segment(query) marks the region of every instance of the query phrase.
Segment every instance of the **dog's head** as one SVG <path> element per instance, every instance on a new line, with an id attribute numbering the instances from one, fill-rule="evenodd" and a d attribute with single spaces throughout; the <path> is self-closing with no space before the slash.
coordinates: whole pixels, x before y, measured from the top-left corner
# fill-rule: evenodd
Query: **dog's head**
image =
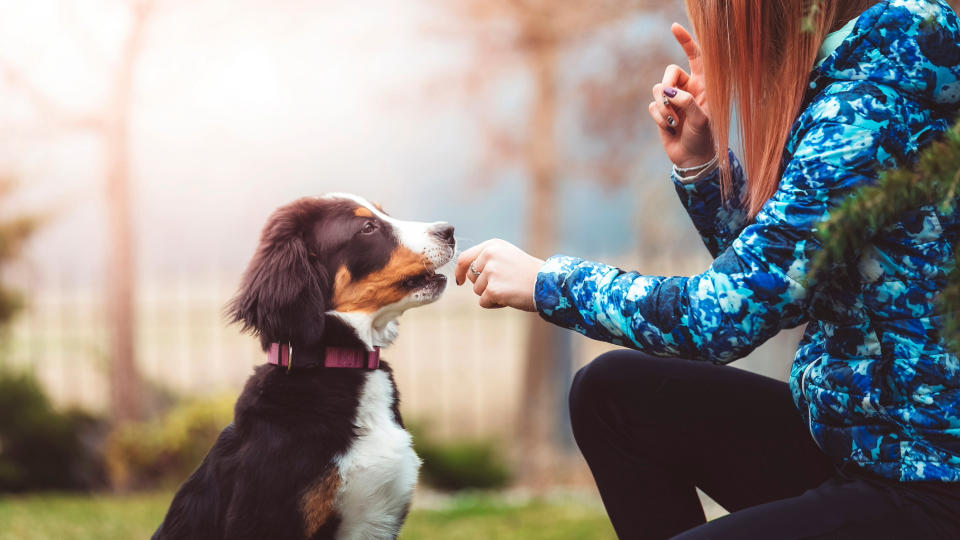
<path id="1" fill-rule="evenodd" d="M 303 198 L 276 210 L 265 225 L 257 250 L 243 277 L 240 289 L 227 308 L 229 317 L 260 337 L 265 349 L 271 342 L 318 343 L 323 338 L 326 316 L 333 315 L 347 323 L 369 347 L 389 344 L 396 336 L 396 318 L 407 309 L 436 301 L 445 287 L 447 279 L 436 270 L 451 260 L 455 252 L 454 228 L 448 224 L 401 221 L 388 216 L 380 207 L 354 195 L 332 194 L 318 198 Z"/>

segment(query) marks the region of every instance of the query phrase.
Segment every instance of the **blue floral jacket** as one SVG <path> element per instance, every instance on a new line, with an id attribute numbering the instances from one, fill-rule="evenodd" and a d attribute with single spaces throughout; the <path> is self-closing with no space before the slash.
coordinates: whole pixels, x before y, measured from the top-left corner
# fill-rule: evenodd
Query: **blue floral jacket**
<path id="1" fill-rule="evenodd" d="M 808 324 L 792 368 L 790 384 L 796 403 L 818 446 L 839 462 L 852 462 L 886 477 L 907 481 L 960 481 L 960 360 L 948 351 L 939 334 L 939 320 L 934 301 L 943 288 L 960 229 L 960 218 L 931 207 L 918 208 L 871 240 L 843 266 L 813 282 L 807 279 L 811 259 L 822 246 L 815 233 L 818 224 L 858 187 L 875 182 L 882 169 L 914 163 L 919 149 L 950 128 L 960 105 L 960 20 L 943 0 L 885 0 L 861 14 L 851 34 L 813 72 L 810 101 L 794 125 L 785 153 L 785 167 L 779 190 L 751 222 L 736 202 L 722 202 L 716 173 L 688 186 L 677 183 L 678 194 L 715 260 L 707 272 L 691 277 L 653 277 L 567 256 L 550 257 L 538 276 L 535 299 L 543 318 L 594 338 L 660 355 L 726 363 L 742 357 L 782 329 Z M 734 161 L 734 180 L 739 189 L 744 183 L 742 168 Z"/>

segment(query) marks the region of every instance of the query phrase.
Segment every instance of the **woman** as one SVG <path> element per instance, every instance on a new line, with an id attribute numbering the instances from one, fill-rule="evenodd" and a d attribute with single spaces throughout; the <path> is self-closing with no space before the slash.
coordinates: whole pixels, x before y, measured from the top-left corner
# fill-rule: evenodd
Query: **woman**
<path id="1" fill-rule="evenodd" d="M 677 192 L 715 260 L 704 274 L 686 278 L 646 276 L 563 255 L 541 261 L 504 242 L 491 240 L 462 253 L 456 280 L 471 279 L 482 306 L 536 310 L 549 321 L 598 339 L 636 349 L 603 355 L 578 373 L 569 396 L 574 434 L 593 473 L 614 526 L 621 538 L 922 538 L 960 538 L 960 362 L 942 342 L 935 305 L 960 232 L 960 218 L 926 206 L 904 215 L 900 223 L 879 233 L 841 265 L 809 279 L 810 262 L 820 248 L 815 227 L 855 189 L 875 181 L 883 169 L 913 164 L 919 151 L 953 125 L 960 101 L 960 20 L 943 0 L 699 0 L 686 3 L 704 52 L 681 26 L 672 29 L 690 59 L 690 73 L 670 66 L 649 107 L 673 166 Z M 807 324 L 788 384 L 720 365 L 741 358 L 780 330 Z M 694 487 L 699 487 L 732 513 L 706 524 Z M 744 166 L 727 150 L 734 106 L 742 135 Z"/>

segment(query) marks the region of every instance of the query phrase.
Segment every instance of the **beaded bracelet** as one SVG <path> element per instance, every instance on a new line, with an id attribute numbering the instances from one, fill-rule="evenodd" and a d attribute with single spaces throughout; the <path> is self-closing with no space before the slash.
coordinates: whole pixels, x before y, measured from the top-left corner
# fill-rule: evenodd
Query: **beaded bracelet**
<path id="1" fill-rule="evenodd" d="M 693 172 L 700 171 L 716 164 L 718 161 L 719 156 L 715 155 L 710 161 L 701 165 L 685 168 L 681 168 L 674 165 L 674 169 L 680 176 L 684 176 L 688 173 Z"/>

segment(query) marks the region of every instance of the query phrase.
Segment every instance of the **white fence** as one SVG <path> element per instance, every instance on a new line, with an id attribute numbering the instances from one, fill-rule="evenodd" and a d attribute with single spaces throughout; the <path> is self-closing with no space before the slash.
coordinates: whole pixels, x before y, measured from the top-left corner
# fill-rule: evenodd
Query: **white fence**
<path id="1" fill-rule="evenodd" d="M 400 339 L 383 354 L 394 366 L 406 418 L 430 422 L 431 429 L 442 436 L 508 435 L 514 426 L 521 381 L 527 319 L 536 315 L 507 310 L 486 311 L 477 307 L 471 290 L 452 286 L 438 303 L 408 312 L 401 320 Z M 256 340 L 225 324 L 221 309 L 233 293 L 233 285 L 221 279 L 200 279 L 185 276 L 172 284 L 142 283 L 137 312 L 137 362 L 146 381 L 181 395 L 238 392 L 254 365 L 265 361 Z M 93 411 L 105 411 L 108 398 L 106 382 L 106 322 L 100 290 L 45 290 L 29 295 L 29 306 L 14 323 L 6 357 L 11 364 L 33 370 L 59 405 L 77 405 Z M 737 365 L 783 378 L 798 337 L 794 332 L 780 337 Z M 575 368 L 612 347 L 577 336 L 572 343 Z"/>

